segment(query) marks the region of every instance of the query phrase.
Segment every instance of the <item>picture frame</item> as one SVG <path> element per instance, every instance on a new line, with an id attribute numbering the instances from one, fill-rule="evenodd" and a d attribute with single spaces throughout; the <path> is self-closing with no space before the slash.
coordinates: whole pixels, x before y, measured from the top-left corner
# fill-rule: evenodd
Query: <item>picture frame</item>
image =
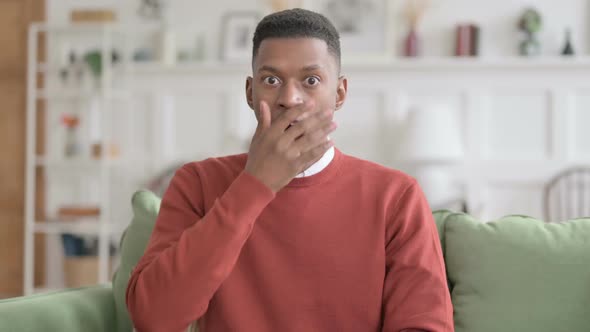
<path id="1" fill-rule="evenodd" d="M 237 11 L 235 12 L 229 12 L 223 15 L 221 22 L 221 34 L 219 56 L 220 60 L 226 62 L 237 62 L 242 63 L 247 62 L 251 59 L 252 53 L 252 40 L 255 29 L 261 18 L 260 14 L 256 12 L 244 11 Z"/>
<path id="2" fill-rule="evenodd" d="M 391 14 L 392 9 L 391 0 L 303 0 L 303 8 L 323 14 L 333 23 L 340 34 L 341 50 L 343 63 L 348 62 L 388 60 L 393 57 L 395 52 Z"/>

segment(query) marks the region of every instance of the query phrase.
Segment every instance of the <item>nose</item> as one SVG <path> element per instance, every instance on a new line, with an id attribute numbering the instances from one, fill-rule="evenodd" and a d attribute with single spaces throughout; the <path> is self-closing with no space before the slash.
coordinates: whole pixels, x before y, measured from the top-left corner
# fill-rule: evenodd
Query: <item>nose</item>
<path id="1" fill-rule="evenodd" d="M 280 108 L 285 109 L 289 109 L 298 106 L 302 105 L 304 102 L 304 97 L 302 92 L 299 86 L 295 83 L 291 82 L 286 82 L 288 83 L 282 85 L 279 94 L 277 102 Z"/>

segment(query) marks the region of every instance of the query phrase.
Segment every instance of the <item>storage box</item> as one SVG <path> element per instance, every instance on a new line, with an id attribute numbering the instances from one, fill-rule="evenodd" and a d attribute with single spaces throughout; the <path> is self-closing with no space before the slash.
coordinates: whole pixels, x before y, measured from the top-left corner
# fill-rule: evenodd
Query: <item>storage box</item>
<path id="1" fill-rule="evenodd" d="M 116 20 L 116 16 L 113 10 L 100 9 L 92 10 L 87 9 L 85 10 L 72 10 L 70 14 L 70 18 L 71 22 L 78 23 L 100 23 L 113 22 Z"/>
<path id="2" fill-rule="evenodd" d="M 98 283 L 98 270 L 99 260 L 97 256 L 66 256 L 64 259 L 64 276 L 65 286 L 68 288 L 74 288 L 99 284 Z M 109 276 L 111 275 L 112 269 L 112 259 L 109 259 Z"/>

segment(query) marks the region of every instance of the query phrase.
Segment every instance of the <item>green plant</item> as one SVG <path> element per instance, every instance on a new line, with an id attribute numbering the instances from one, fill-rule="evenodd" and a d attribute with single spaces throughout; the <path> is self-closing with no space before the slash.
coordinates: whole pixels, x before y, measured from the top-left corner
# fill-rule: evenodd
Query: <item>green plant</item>
<path id="1" fill-rule="evenodd" d="M 522 15 L 519 21 L 518 25 L 521 30 L 527 33 L 532 34 L 536 33 L 540 31 L 542 26 L 542 18 L 539 12 L 532 8 L 528 8 Z"/>

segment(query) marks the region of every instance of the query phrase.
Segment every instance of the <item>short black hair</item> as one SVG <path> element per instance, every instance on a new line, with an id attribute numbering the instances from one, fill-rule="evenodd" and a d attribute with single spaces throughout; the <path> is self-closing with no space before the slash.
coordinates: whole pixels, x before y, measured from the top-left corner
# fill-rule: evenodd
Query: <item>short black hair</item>
<path id="1" fill-rule="evenodd" d="M 261 42 L 269 38 L 302 38 L 300 37 L 316 38 L 326 42 L 328 50 L 336 59 L 339 69 L 341 61 L 340 36 L 334 25 L 323 15 L 312 11 L 299 8 L 294 8 L 273 13 L 266 16 L 259 22 L 254 33 L 253 40 L 252 63 L 257 55 Z"/>

